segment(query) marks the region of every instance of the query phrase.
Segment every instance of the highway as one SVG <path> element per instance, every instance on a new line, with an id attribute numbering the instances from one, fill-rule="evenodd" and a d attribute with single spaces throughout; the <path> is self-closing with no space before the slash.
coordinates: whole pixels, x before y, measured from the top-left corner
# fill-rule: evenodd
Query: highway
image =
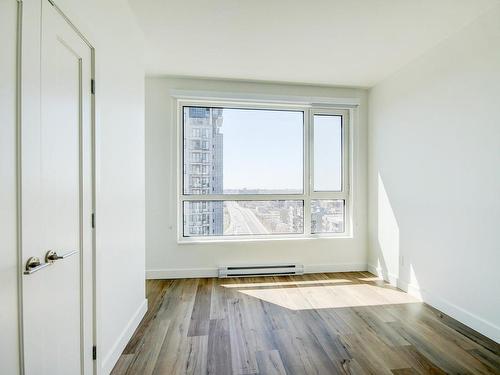
<path id="1" fill-rule="evenodd" d="M 229 213 L 230 219 L 230 224 L 228 228 L 224 234 L 227 235 L 259 234 L 268 234 L 270 233 L 265 227 L 259 220 L 256 216 L 251 209 L 246 208 L 242 207 L 235 201 L 226 201 L 225 203 Z"/>

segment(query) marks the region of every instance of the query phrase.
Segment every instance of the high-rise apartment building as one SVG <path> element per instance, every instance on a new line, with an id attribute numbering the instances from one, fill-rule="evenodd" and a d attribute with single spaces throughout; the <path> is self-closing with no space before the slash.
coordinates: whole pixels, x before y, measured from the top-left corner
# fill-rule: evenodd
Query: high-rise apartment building
<path id="1" fill-rule="evenodd" d="M 218 108 L 184 107 L 184 191 L 189 194 L 223 194 L 223 135 L 220 130 L 223 122 L 223 110 Z M 223 201 L 189 202 L 184 207 L 184 219 L 185 235 L 222 235 L 224 222 L 223 215 Z"/>

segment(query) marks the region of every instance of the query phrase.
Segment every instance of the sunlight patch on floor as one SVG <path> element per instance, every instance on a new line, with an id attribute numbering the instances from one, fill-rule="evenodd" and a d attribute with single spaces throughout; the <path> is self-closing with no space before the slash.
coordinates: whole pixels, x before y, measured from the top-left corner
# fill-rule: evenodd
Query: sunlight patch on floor
<path id="1" fill-rule="evenodd" d="M 420 302 L 417 298 L 398 290 L 363 284 L 356 284 L 354 285 L 338 285 L 314 286 L 291 288 L 249 289 L 239 290 L 239 292 L 288 309 L 295 310 L 320 309 L 384 305 L 395 304 L 402 304 Z"/>
<path id="2" fill-rule="evenodd" d="M 372 276 L 374 277 L 369 277 L 357 278 L 357 280 L 362 281 L 370 282 L 371 281 L 383 281 L 383 279 L 382 277 Z"/>
<path id="3" fill-rule="evenodd" d="M 352 283 L 352 281 L 345 279 L 326 279 L 324 280 L 313 280 L 305 281 L 275 282 L 249 283 L 227 284 L 221 284 L 222 287 L 229 288 L 243 288 L 275 286 L 282 286 L 305 285 L 314 285 L 329 284 L 348 283 Z"/>

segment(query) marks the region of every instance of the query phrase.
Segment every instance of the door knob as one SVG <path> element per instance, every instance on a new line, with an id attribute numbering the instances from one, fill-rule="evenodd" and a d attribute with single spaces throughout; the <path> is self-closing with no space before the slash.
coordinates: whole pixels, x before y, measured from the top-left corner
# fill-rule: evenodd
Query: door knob
<path id="1" fill-rule="evenodd" d="M 26 262 L 24 274 L 29 275 L 34 273 L 50 265 L 50 263 L 41 263 L 39 258 L 37 257 L 30 257 Z"/>
<path id="2" fill-rule="evenodd" d="M 56 251 L 50 250 L 46 253 L 45 260 L 48 263 L 53 263 L 58 260 L 67 258 L 79 252 L 76 250 L 70 251 L 62 255 L 58 255 Z"/>

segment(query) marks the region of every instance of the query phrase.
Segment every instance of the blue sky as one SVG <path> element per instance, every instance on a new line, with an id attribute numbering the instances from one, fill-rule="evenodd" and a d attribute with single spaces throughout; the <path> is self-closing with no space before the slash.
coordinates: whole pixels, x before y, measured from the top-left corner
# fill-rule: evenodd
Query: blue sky
<path id="1" fill-rule="evenodd" d="M 317 115 L 314 119 L 314 191 L 340 191 L 341 187 L 341 116 L 329 116 Z"/>
<path id="2" fill-rule="evenodd" d="M 222 130 L 224 147 L 224 189 L 235 189 L 252 188 L 280 190 L 287 189 L 302 190 L 303 170 L 303 113 L 296 111 L 281 111 L 234 109 L 224 109 Z M 315 176 L 316 190 L 322 190 L 340 187 L 339 177 L 340 163 L 339 157 L 340 143 L 334 140 L 340 138 L 340 117 L 322 116 L 315 119 L 316 131 L 315 142 L 317 151 L 315 159 L 316 169 Z"/>
<path id="3" fill-rule="evenodd" d="M 302 190 L 303 168 L 302 164 L 303 154 L 303 112 L 232 109 L 224 109 L 222 130 L 224 146 L 224 189 L 258 188 L 263 189 L 287 189 Z"/>

